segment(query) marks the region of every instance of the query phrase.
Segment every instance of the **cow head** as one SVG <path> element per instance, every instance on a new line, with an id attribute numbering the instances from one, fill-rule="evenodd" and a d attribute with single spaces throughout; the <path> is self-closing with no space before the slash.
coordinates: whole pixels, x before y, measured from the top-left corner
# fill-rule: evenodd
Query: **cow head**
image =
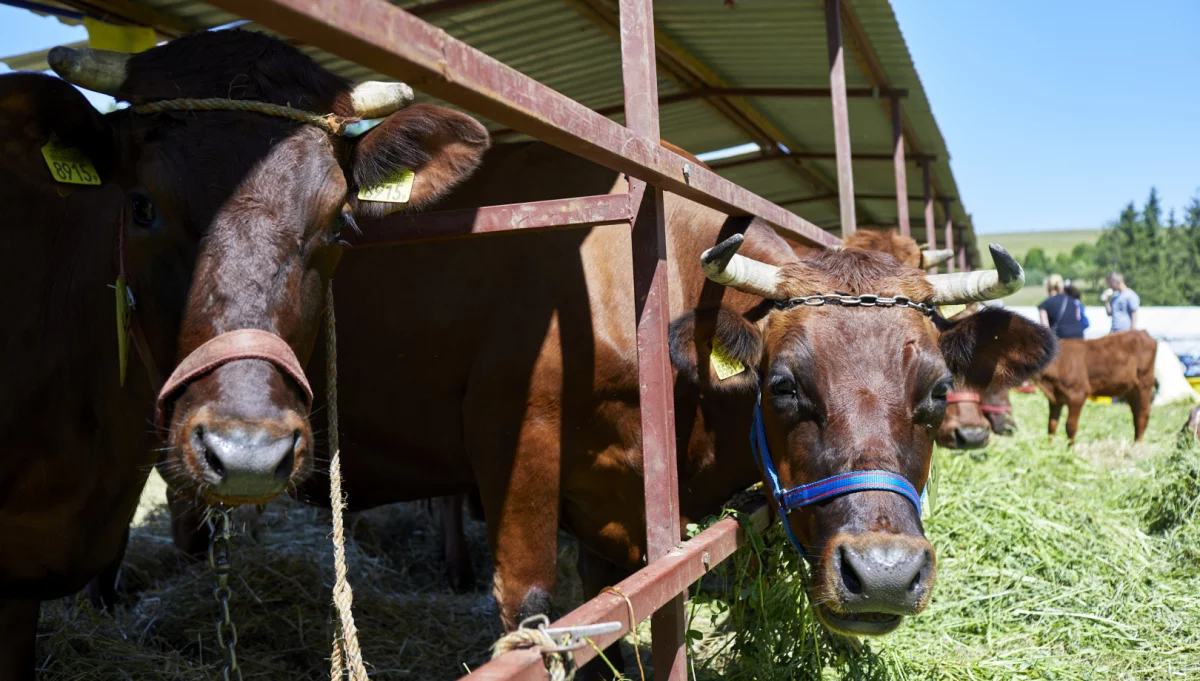
<path id="1" fill-rule="evenodd" d="M 694 340 L 695 354 L 673 351 L 679 372 L 709 389 L 759 395 L 767 442 L 783 487 L 790 488 L 856 470 L 880 469 L 903 475 L 919 490 L 926 484 L 935 436 L 957 380 L 976 389 L 1015 383 L 1043 368 L 1056 352 L 1056 339 L 1046 328 L 1004 310 L 990 309 L 957 322 L 948 322 L 911 307 L 858 307 L 794 304 L 797 297 L 818 294 L 904 296 L 914 302 L 939 305 L 996 297 L 1020 286 L 1024 276 L 1018 264 L 999 246 L 991 247 L 1000 270 L 928 276 L 886 254 L 856 249 L 828 250 L 778 267 L 735 254 L 742 237 L 738 234 L 704 253 L 702 263 L 710 280 L 763 299 L 743 315 L 722 307 L 702 334 L 696 318 L 713 313 L 689 313 L 672 325 L 673 349 Z M 786 519 L 813 567 L 812 600 L 822 621 L 831 629 L 850 634 L 884 634 L 926 606 L 934 583 L 935 556 L 914 506 L 901 495 L 886 491 L 859 491 L 792 511 Z M 751 369 L 722 379 L 713 369 L 697 370 L 696 357 L 708 357 L 715 338 L 723 353 Z"/>
<path id="2" fill-rule="evenodd" d="M 982 449 L 987 446 L 990 434 L 990 424 L 981 408 L 981 396 L 979 392 L 972 390 L 958 382 L 947 396 L 947 406 L 942 423 L 937 432 L 936 440 L 938 444 L 946 448 L 964 450 Z"/>
<path id="3" fill-rule="evenodd" d="M 161 470 L 173 485 L 198 488 L 208 499 L 236 503 L 266 500 L 309 475 L 314 445 L 308 418 L 310 398 L 303 372 L 318 334 L 327 284 L 341 255 L 341 231 L 355 228 L 355 218 L 379 216 L 396 208 L 415 209 L 432 202 L 473 171 L 490 141 L 485 129 L 470 117 L 438 106 L 411 105 L 412 90 L 397 83 L 350 84 L 280 40 L 254 32 L 224 31 L 191 35 L 133 56 L 57 47 L 48 55 L 52 67 L 68 81 L 131 103 L 134 107 L 107 115 L 87 140 L 73 139 L 105 166 L 124 192 L 127 265 L 141 320 L 170 320 L 178 335 L 152 345 L 165 375 L 173 357 L 193 369 L 160 396 L 160 420 L 169 446 Z M 384 118 L 383 122 L 358 138 L 259 111 L 137 110 L 138 105 L 182 98 L 256 101 L 345 119 Z M 415 172 L 407 204 L 359 201 L 358 192 L 404 169 Z"/>

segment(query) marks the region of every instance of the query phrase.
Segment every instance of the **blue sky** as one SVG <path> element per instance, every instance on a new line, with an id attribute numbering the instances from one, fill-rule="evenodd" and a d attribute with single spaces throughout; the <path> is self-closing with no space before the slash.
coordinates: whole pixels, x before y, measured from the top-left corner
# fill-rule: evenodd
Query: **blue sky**
<path id="1" fill-rule="evenodd" d="M 1164 206 L 1180 209 L 1200 188 L 1200 41 L 1200 0 L 955 0 L 891 0 L 951 156 L 960 192 L 980 233 L 1098 227 L 1115 218 L 1126 201 L 1143 202 L 1151 186 L 1158 187 Z M 86 39 L 85 30 L 0 5 L 0 51 L 10 55 Z"/>

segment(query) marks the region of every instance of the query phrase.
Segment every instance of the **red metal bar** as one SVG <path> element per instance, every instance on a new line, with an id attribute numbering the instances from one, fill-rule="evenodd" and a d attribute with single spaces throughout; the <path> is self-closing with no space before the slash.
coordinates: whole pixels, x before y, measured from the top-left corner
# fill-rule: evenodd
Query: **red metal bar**
<path id="1" fill-rule="evenodd" d="M 501 205 L 439 212 L 391 215 L 382 219 L 361 223 L 362 234 L 344 234 L 344 238 L 354 247 L 366 248 L 422 241 L 450 239 L 513 230 L 570 228 L 630 222 L 633 212 L 628 194 L 594 196 L 518 204 Z"/>
<path id="2" fill-rule="evenodd" d="M 946 248 L 950 249 L 954 248 L 952 216 L 951 211 L 952 203 L 951 199 L 945 198 L 942 200 L 944 213 L 945 225 L 944 229 Z M 954 263 L 952 258 L 947 264 L 947 272 L 954 272 Z"/>
<path id="3" fill-rule="evenodd" d="M 660 146 L 659 141 L 638 134 L 535 81 L 383 0 L 214 0 L 210 3 L 378 72 L 404 80 L 417 89 L 620 172 L 731 215 L 757 215 L 772 224 L 782 235 L 806 244 L 831 245 L 840 241 L 822 229 Z"/>
<path id="4" fill-rule="evenodd" d="M 631 182 L 630 195 L 641 198 L 632 232 L 635 303 L 637 310 L 637 341 L 647 554 L 649 565 L 660 559 L 681 540 L 673 403 L 673 380 L 668 348 L 669 306 L 667 252 L 663 192 L 638 180 Z M 620 33 L 626 126 L 633 132 L 647 139 L 660 139 L 652 0 L 620 0 Z M 656 681 L 686 681 L 684 594 L 675 589 L 675 596 L 652 615 L 653 664 Z"/>
<path id="5" fill-rule="evenodd" d="M 891 98 L 894 153 L 893 158 L 897 203 L 897 220 L 899 232 L 902 236 L 911 236 L 911 231 L 907 198 L 907 183 L 905 154 L 901 107 L 899 98 Z"/>
<path id="6" fill-rule="evenodd" d="M 833 117 L 833 122 L 837 160 L 838 189 L 842 232 L 842 239 L 852 235 L 856 229 L 856 223 L 849 123 L 845 76 L 844 51 L 842 39 L 840 15 L 840 0 L 825 0 L 825 7 Z"/>
<path id="7" fill-rule="evenodd" d="M 734 519 L 727 517 L 693 538 L 672 549 L 658 560 L 616 585 L 621 592 L 628 595 L 636 616 L 642 618 L 666 604 L 744 544 L 745 533 Z M 551 625 L 555 628 L 614 621 L 623 623 L 620 632 L 593 637 L 593 642 L 602 650 L 629 632 L 628 607 L 624 599 L 607 592 L 589 601 Z M 473 671 L 462 681 L 542 681 L 548 678 L 539 654 L 528 651 L 512 651 Z M 760 506 L 751 515 L 751 525 L 755 531 L 761 531 L 768 525 L 769 517 L 765 506 Z M 574 652 L 577 665 L 585 664 L 597 655 L 589 645 Z"/>
<path id="8" fill-rule="evenodd" d="M 930 162 L 922 164 L 924 215 L 925 232 L 931 249 L 935 248 L 936 234 L 936 229 L 934 219 L 934 215 L 933 196 L 931 190 Z M 936 271 L 936 268 L 930 268 L 930 272 Z"/>

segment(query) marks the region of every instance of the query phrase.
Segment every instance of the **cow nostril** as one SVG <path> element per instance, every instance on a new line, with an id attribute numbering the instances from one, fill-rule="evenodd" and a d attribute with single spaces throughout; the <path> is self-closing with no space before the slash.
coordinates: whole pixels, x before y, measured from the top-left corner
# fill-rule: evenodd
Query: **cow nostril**
<path id="1" fill-rule="evenodd" d="M 225 470 L 224 466 L 215 452 L 205 441 L 205 430 L 203 426 L 197 426 L 194 430 L 192 436 L 192 443 L 193 447 L 198 453 L 202 452 L 206 463 L 212 472 L 219 478 L 225 477 Z"/>
<path id="2" fill-rule="evenodd" d="M 929 570 L 930 560 L 929 551 L 924 551 L 920 559 L 921 565 L 910 583 L 908 589 L 910 593 L 917 591 L 925 580 Z"/>
<path id="3" fill-rule="evenodd" d="M 840 548 L 840 575 L 844 586 L 851 594 L 860 595 L 863 591 L 863 585 L 860 577 L 853 568 L 851 564 L 845 548 Z"/>

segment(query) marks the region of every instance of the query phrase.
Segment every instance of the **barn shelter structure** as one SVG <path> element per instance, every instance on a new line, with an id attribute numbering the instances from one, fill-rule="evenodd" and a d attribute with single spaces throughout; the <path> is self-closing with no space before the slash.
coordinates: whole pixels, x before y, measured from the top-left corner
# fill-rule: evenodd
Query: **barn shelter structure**
<path id="1" fill-rule="evenodd" d="M 404 80 L 424 99 L 460 108 L 484 121 L 497 143 L 534 137 L 634 178 L 627 193 L 391 217 L 364 225 L 352 242 L 359 248 L 505 232 L 629 224 L 633 235 L 635 291 L 640 305 L 637 322 L 649 564 L 610 592 L 595 598 L 556 622 L 555 628 L 618 621 L 621 629 L 592 637 L 601 650 L 628 631 L 630 607 L 640 618 L 652 614 L 655 679 L 686 679 L 683 602 L 688 585 L 735 551 L 744 538 L 735 519 L 725 519 L 680 545 L 671 366 L 667 349 L 668 301 L 662 192 L 674 193 L 730 215 L 757 215 L 795 244 L 831 246 L 860 228 L 897 229 L 934 248 L 953 248 L 957 256 L 947 267 L 969 269 L 980 263 L 974 233 L 950 169 L 949 154 L 887 0 L 407 0 L 392 4 L 379 0 L 0 0 L 4 3 L 73 22 L 92 20 L 151 28 L 161 39 L 232 26 L 276 34 L 300 48 L 329 70 L 353 80 Z M 546 679 L 540 653 L 518 649 L 472 672 L 472 679 Z M 696 155 L 746 144 L 749 151 L 710 160 L 711 170 L 659 144 L 660 138 Z M 44 70 L 45 52 L 3 59 L 13 69 Z M 574 651 L 578 665 L 596 656 L 593 647 Z"/>

